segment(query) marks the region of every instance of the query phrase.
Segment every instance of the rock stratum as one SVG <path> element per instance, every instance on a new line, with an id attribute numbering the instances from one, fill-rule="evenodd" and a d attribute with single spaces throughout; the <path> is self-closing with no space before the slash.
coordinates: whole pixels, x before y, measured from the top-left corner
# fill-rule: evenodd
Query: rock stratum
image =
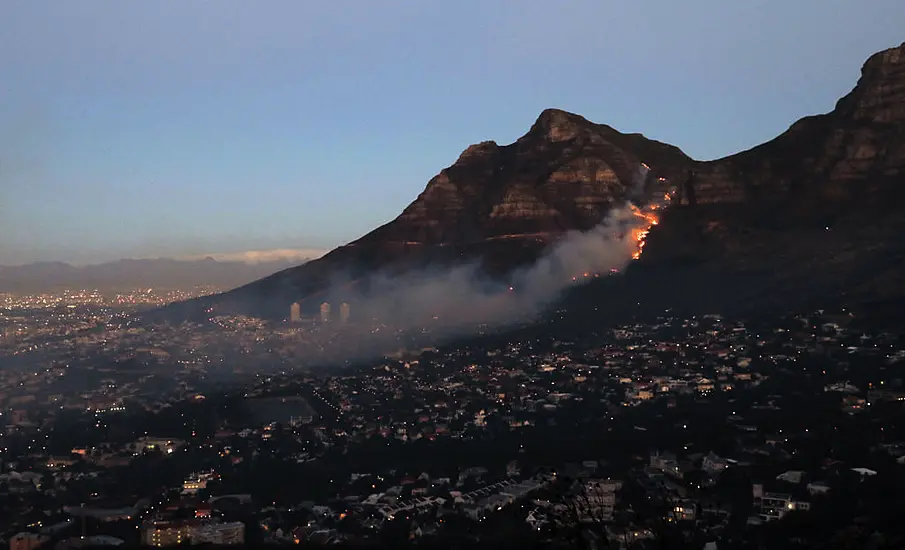
<path id="1" fill-rule="evenodd" d="M 310 263 L 280 272 L 230 292 L 170 306 L 166 312 L 183 318 L 215 310 L 278 318 L 287 316 L 289 303 L 297 301 L 310 310 L 324 290 L 339 279 L 352 286 L 375 272 L 397 274 L 430 266 L 441 268 L 478 260 L 483 271 L 499 277 L 533 261 L 567 231 L 592 229 L 613 208 L 636 193 L 639 164 L 650 166 L 650 182 L 666 181 L 678 188 L 678 197 L 649 236 L 644 255 L 616 280 L 590 286 L 578 303 L 608 304 L 614 309 L 635 307 L 643 301 L 652 307 L 793 306 L 835 299 L 855 301 L 890 300 L 905 297 L 905 247 L 902 242 L 905 219 L 905 44 L 876 54 L 865 63 L 857 86 L 830 113 L 803 118 L 770 142 L 723 159 L 703 162 L 689 158 L 677 147 L 613 129 L 560 110 L 546 109 L 526 134 L 508 146 L 486 141 L 466 148 L 455 163 L 430 180 L 423 192 L 394 220 Z"/>

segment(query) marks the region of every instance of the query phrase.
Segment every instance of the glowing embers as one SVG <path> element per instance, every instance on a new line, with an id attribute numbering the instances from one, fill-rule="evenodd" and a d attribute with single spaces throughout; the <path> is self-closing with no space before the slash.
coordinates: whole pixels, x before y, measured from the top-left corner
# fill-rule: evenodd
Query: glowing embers
<path id="1" fill-rule="evenodd" d="M 580 274 L 572 277 L 571 279 L 574 283 L 584 279 L 598 278 L 601 276 L 601 272 L 584 272 Z M 611 270 L 612 273 L 617 270 Z"/>
<path id="2" fill-rule="evenodd" d="M 630 233 L 631 239 L 635 244 L 635 248 L 632 254 L 632 259 L 636 260 L 640 258 L 642 254 L 651 228 L 659 223 L 659 218 L 658 211 L 663 209 L 672 199 L 672 192 L 664 194 L 661 200 L 652 202 L 643 209 L 639 208 L 634 205 L 630 205 L 631 212 L 635 219 L 638 225 L 632 229 Z"/>

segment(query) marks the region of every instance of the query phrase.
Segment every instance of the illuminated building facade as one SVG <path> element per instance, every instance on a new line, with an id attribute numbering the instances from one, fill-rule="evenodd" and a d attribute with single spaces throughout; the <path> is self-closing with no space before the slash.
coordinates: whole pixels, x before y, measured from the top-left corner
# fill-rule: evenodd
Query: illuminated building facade
<path id="1" fill-rule="evenodd" d="M 240 545 L 244 543 L 245 537 L 245 523 L 239 522 L 222 523 L 217 521 L 184 520 L 186 521 L 152 521 L 145 524 L 142 531 L 142 542 L 147 545 L 157 547 L 163 547 L 187 544 Z"/>

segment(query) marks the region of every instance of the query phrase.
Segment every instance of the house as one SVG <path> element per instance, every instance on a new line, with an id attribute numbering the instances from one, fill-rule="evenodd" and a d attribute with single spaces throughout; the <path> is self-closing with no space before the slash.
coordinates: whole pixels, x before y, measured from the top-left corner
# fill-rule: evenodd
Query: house
<path id="1" fill-rule="evenodd" d="M 704 500 L 699 505 L 699 516 L 726 519 L 731 515 L 731 507 L 728 505 L 719 501 L 713 500 Z"/>
<path id="2" fill-rule="evenodd" d="M 474 467 L 468 468 L 462 471 L 459 476 L 458 483 L 463 484 L 468 478 L 479 479 L 488 473 L 487 468 L 478 466 L 479 467 Z"/>
<path id="3" fill-rule="evenodd" d="M 548 521 L 547 516 L 541 512 L 536 511 L 532 510 L 528 514 L 525 520 L 526 522 L 532 530 L 539 531 Z"/>
<path id="4" fill-rule="evenodd" d="M 508 462 L 506 466 L 506 472 L 507 476 L 511 477 L 518 476 L 521 470 L 517 461 L 513 460 Z"/>
<path id="5" fill-rule="evenodd" d="M 244 543 L 245 537 L 245 525 L 241 522 L 233 522 L 227 523 L 211 522 L 202 524 L 194 529 L 191 538 L 192 542 L 196 544 L 212 544 L 221 546 L 230 545 L 239 545 Z"/>
<path id="6" fill-rule="evenodd" d="M 474 520 L 479 520 L 483 518 L 485 511 L 483 507 L 476 504 L 466 504 L 460 509 L 465 516 Z"/>
<path id="7" fill-rule="evenodd" d="M 843 411 L 851 414 L 863 411 L 866 405 L 866 399 L 858 397 L 854 395 L 848 395 L 843 398 L 841 406 Z"/>
<path id="8" fill-rule="evenodd" d="M 690 501 L 678 501 L 669 512 L 667 518 L 673 521 L 694 521 L 696 518 L 696 506 L 694 502 Z"/>
<path id="9" fill-rule="evenodd" d="M 658 451 L 654 451 L 650 456 L 650 460 L 649 464 L 651 468 L 662 471 L 665 471 L 671 464 L 677 464 L 677 459 L 675 455 L 671 453 L 664 453 L 662 454 Z"/>
<path id="10" fill-rule="evenodd" d="M 801 471 L 796 471 L 787 471 L 783 473 L 776 476 L 776 479 L 782 481 L 795 484 L 800 484 L 804 478 L 805 472 Z"/>
<path id="11" fill-rule="evenodd" d="M 860 392 L 859 388 L 853 385 L 848 382 L 836 382 L 838 383 L 829 384 L 824 386 L 824 392 L 838 392 L 848 394 L 856 394 Z"/>
<path id="12" fill-rule="evenodd" d="M 757 515 L 762 521 L 769 521 L 780 519 L 790 512 L 795 511 L 806 511 L 810 510 L 810 502 L 795 499 L 791 494 L 785 493 L 764 492 L 763 484 L 754 484 L 752 489 L 754 500 L 754 508 Z"/>
<path id="13" fill-rule="evenodd" d="M 702 470 L 711 475 L 718 474 L 728 467 L 728 463 L 725 458 L 720 457 L 713 452 L 709 452 L 703 459 L 702 464 Z"/>

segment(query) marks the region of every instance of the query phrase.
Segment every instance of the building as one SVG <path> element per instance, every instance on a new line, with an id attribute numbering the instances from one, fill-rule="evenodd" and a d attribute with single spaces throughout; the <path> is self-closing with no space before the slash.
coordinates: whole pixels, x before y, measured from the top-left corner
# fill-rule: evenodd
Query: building
<path id="1" fill-rule="evenodd" d="M 348 321 L 350 316 L 350 306 L 347 302 L 343 302 L 340 306 L 340 322 L 345 325 Z"/>
<path id="2" fill-rule="evenodd" d="M 187 494 L 194 495 L 201 491 L 206 489 L 208 480 L 217 479 L 217 475 L 212 471 L 207 471 L 196 474 L 192 474 L 185 479 L 183 485 L 182 494 Z"/>
<path id="3" fill-rule="evenodd" d="M 661 471 L 666 474 L 675 477 L 682 478 L 684 474 L 675 455 L 671 453 L 666 453 L 660 454 L 658 451 L 651 454 L 650 459 L 650 468 Z"/>
<path id="4" fill-rule="evenodd" d="M 161 547 L 178 545 L 189 541 L 192 530 L 192 525 L 184 522 L 153 521 L 145 524 L 142 530 L 142 542 L 147 545 L 152 546 Z"/>
<path id="5" fill-rule="evenodd" d="M 330 321 L 331 313 L 331 305 L 327 302 L 323 302 L 320 307 L 320 316 L 321 322 L 326 323 Z"/>
<path id="6" fill-rule="evenodd" d="M 617 480 L 603 479 L 590 479 L 585 481 L 581 487 L 577 496 L 574 500 L 574 507 L 579 521 L 592 523 L 602 521 L 610 521 L 614 513 L 616 501 L 616 493 L 622 488 L 622 482 Z"/>
<path id="7" fill-rule="evenodd" d="M 50 537 L 36 533 L 20 532 L 13 537 L 10 541 L 10 550 L 34 550 L 50 540 Z"/>
<path id="8" fill-rule="evenodd" d="M 711 475 L 718 474 L 720 473 L 728 467 L 728 463 L 724 458 L 720 457 L 713 452 L 709 452 L 704 458 L 702 462 L 702 469 L 707 473 Z"/>
<path id="9" fill-rule="evenodd" d="M 159 451 L 165 454 L 171 454 L 181 448 L 185 443 L 179 439 L 164 438 L 144 437 L 135 442 L 135 452 L 140 453 L 147 451 Z"/>
<path id="10" fill-rule="evenodd" d="M 762 484 L 754 484 L 752 488 L 753 492 L 755 513 L 763 520 L 768 521 L 780 519 L 790 512 L 795 511 L 806 511 L 810 510 L 810 503 L 803 501 L 795 500 L 791 494 L 781 493 L 764 492 Z"/>
<path id="11" fill-rule="evenodd" d="M 195 512 L 195 519 L 207 519 L 211 518 L 212 512 L 212 506 L 208 503 L 202 503 L 196 507 Z"/>
<path id="12" fill-rule="evenodd" d="M 673 508 L 667 517 L 673 521 L 694 521 L 696 517 L 696 506 L 693 502 L 687 501 L 680 501 L 675 503 Z"/>
<path id="13" fill-rule="evenodd" d="M 297 428 L 303 425 L 311 424 L 314 420 L 313 415 L 308 414 L 310 415 L 292 416 L 290 418 L 289 425 L 293 428 Z"/>
<path id="14" fill-rule="evenodd" d="M 290 320 L 292 323 L 296 323 L 300 322 L 301 318 L 301 311 L 299 303 L 295 303 L 291 304 L 290 309 Z"/>
<path id="15" fill-rule="evenodd" d="M 235 545 L 244 544 L 245 539 L 244 535 L 245 527 L 243 522 L 232 522 L 230 523 L 208 523 L 197 526 L 193 531 L 191 538 L 193 544 Z"/>
<path id="16" fill-rule="evenodd" d="M 222 523 L 214 521 L 185 520 L 187 521 L 152 521 L 145 524 L 142 531 L 142 542 L 148 546 L 162 547 L 178 545 L 187 543 L 198 544 L 233 545 L 243 544 L 245 539 L 245 527 L 243 522 Z"/>
<path id="17" fill-rule="evenodd" d="M 900 402 L 905 401 L 905 392 L 886 390 L 880 390 L 872 389 L 867 391 L 867 400 L 868 404 L 882 402 Z"/>
<path id="18" fill-rule="evenodd" d="M 196 494 L 200 491 L 206 489 L 207 484 L 207 480 L 201 479 L 186 479 L 183 484 L 182 494 L 192 495 Z"/>

